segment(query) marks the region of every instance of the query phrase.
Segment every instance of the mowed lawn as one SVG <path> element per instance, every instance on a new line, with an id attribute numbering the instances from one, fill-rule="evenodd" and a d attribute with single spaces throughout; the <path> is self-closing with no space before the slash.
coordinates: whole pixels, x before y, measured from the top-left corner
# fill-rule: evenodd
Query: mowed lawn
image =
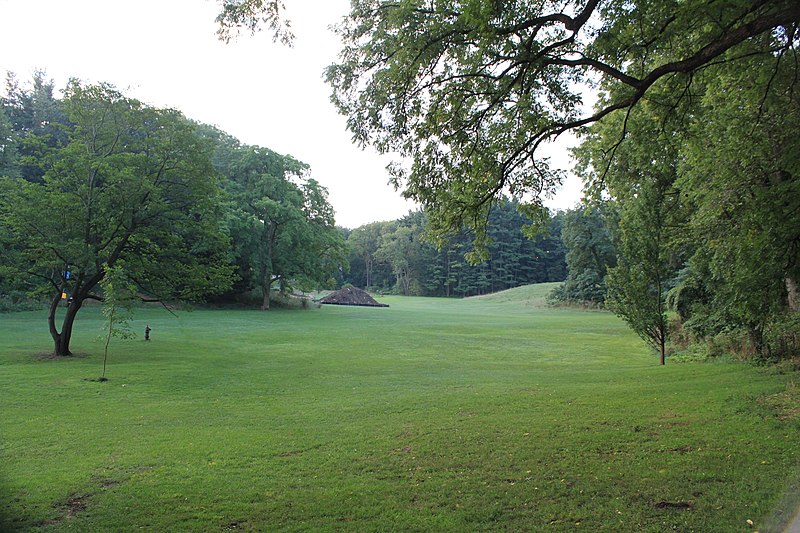
<path id="1" fill-rule="evenodd" d="M 58 531 L 694 531 L 776 531 L 795 509 L 800 457 L 800 422 L 795 405 L 798 375 L 732 362 L 669 364 L 659 368 L 656 356 L 612 314 L 547 308 L 540 303 L 549 286 L 531 286 L 489 297 L 460 300 L 383 297 L 392 307 L 380 309 L 331 306 L 303 311 L 197 310 L 174 317 L 156 308 L 136 310 L 137 341 L 112 341 L 106 383 L 96 382 L 102 367 L 101 317 L 96 307 L 80 311 L 73 348 L 77 356 L 58 361 L 38 355 L 50 349 L 44 312 L 0 315 L 0 529 Z M 151 342 L 141 340 L 145 322 L 153 328 Z"/>

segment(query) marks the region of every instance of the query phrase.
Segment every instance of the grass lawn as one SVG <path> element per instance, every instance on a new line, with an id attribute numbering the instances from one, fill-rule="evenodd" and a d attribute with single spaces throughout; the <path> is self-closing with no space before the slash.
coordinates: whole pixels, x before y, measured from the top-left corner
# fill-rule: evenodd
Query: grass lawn
<path id="1" fill-rule="evenodd" d="M 97 382 L 102 363 L 101 319 L 98 308 L 85 309 L 79 314 L 73 348 L 80 356 L 58 360 L 34 355 L 50 348 L 44 313 L 0 314 L 0 529 L 58 531 L 484 531 L 775 531 L 794 512 L 800 463 L 800 422 L 796 408 L 798 375 L 729 362 L 658 365 L 656 356 L 616 318 L 606 313 L 545 308 L 540 302 L 547 286 L 531 286 L 488 297 L 463 300 L 384 298 L 390 309 L 332 306 L 306 311 L 195 311 L 174 317 L 156 308 L 138 310 L 134 324 L 139 340 L 112 341 L 106 383 Z M 146 321 L 153 329 L 150 343 L 140 339 Z"/>

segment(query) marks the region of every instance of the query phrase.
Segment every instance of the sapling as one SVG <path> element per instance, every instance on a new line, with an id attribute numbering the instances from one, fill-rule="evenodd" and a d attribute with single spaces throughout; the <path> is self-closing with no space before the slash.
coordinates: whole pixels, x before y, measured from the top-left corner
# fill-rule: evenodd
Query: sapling
<path id="1" fill-rule="evenodd" d="M 126 278 L 121 266 L 110 266 L 106 264 L 103 266 L 105 273 L 104 279 L 100 282 L 103 292 L 102 314 L 105 320 L 103 337 L 105 341 L 102 374 L 98 381 L 108 381 L 105 377 L 109 345 L 112 337 L 123 339 L 129 339 L 135 337 L 129 323 L 132 318 L 132 305 L 135 293 L 135 288 Z"/>

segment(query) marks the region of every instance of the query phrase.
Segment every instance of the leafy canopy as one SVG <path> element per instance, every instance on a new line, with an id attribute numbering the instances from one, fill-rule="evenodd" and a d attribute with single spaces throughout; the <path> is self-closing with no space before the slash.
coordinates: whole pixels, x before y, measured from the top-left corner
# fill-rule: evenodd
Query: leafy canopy
<path id="1" fill-rule="evenodd" d="M 337 28 L 344 45 L 339 62 L 326 69 L 335 104 L 345 116 L 356 141 L 405 158 L 410 163 L 393 166 L 393 181 L 407 196 L 420 202 L 431 218 L 434 235 L 440 236 L 465 224 L 474 228 L 479 250 L 486 242 L 486 220 L 491 204 L 505 192 L 521 200 L 520 207 L 530 213 L 543 212 L 542 199 L 553 193 L 562 177 L 540 154 L 540 147 L 565 132 L 591 124 L 617 110 L 632 108 L 656 86 L 686 74 L 685 83 L 691 85 L 691 75 L 759 34 L 777 33 L 780 46 L 790 46 L 800 15 L 800 5 L 794 0 L 750 2 L 587 0 L 582 1 L 480 0 L 353 0 L 350 16 Z M 612 92 L 593 112 L 582 110 L 584 90 L 599 86 Z"/>

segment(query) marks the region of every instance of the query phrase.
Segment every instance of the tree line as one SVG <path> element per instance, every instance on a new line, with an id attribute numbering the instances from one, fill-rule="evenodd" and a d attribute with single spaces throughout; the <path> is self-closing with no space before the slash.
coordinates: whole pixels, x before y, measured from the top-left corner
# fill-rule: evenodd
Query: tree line
<path id="1" fill-rule="evenodd" d="M 547 221 L 540 234 L 531 239 L 528 230 L 533 221 L 519 212 L 514 202 L 507 199 L 496 204 L 490 214 L 487 228 L 486 259 L 478 262 L 472 254 L 474 236 L 467 231 L 452 235 L 443 242 L 435 243 L 428 238 L 429 219 L 423 210 L 414 211 L 399 220 L 371 223 L 352 230 L 345 230 L 349 247 L 349 260 L 350 270 L 341 281 L 363 288 L 406 295 L 457 297 L 480 295 L 532 283 L 560 281 L 566 277 L 565 251 L 561 241 L 561 227 L 564 214 L 558 214 Z"/>
<path id="2" fill-rule="evenodd" d="M 0 108 L 0 294 L 27 294 L 49 301 L 48 325 L 57 355 L 69 355 L 75 316 L 87 300 L 104 300 L 101 283 L 110 271 L 118 272 L 143 301 L 202 300 L 213 294 L 224 301 L 258 289 L 263 294 L 261 308 L 268 309 L 270 289 L 311 288 L 328 282 L 346 257 L 344 239 L 336 226 L 325 188 L 310 176 L 308 166 L 290 156 L 281 155 L 262 147 L 245 145 L 219 129 L 191 121 L 175 110 L 154 108 L 126 96 L 109 85 L 71 81 L 58 99 L 52 82 L 39 72 L 27 87 L 10 75 Z"/>
<path id="3" fill-rule="evenodd" d="M 552 297 L 557 300 L 605 304 L 628 322 L 635 331 L 660 352 L 662 364 L 669 344 L 679 347 L 691 341 L 771 358 L 795 355 L 800 347 L 797 281 L 800 274 L 800 90 L 797 46 L 787 46 L 781 34 L 765 35 L 742 47 L 738 60 L 721 64 L 695 75 L 689 88 L 684 78 L 663 85 L 627 113 L 614 115 L 588 129 L 577 153 L 579 169 L 593 195 L 591 209 L 564 222 L 569 272 L 567 280 Z M 614 99 L 614 90 L 607 87 L 603 99 Z M 669 100 L 678 91 L 685 91 L 679 101 Z"/>

